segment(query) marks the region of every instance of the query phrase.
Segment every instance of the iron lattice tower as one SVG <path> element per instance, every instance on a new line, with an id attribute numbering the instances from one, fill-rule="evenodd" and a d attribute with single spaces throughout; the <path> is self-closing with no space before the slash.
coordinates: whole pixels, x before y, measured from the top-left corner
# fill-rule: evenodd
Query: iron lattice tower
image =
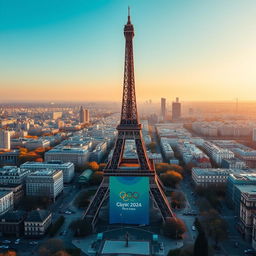
<path id="1" fill-rule="evenodd" d="M 137 109 L 135 87 L 134 69 L 133 48 L 134 27 L 131 22 L 130 11 L 128 11 L 128 19 L 127 23 L 124 27 L 124 34 L 126 42 L 125 45 L 125 52 L 124 75 L 122 104 L 120 125 L 117 126 L 118 133 L 115 144 L 112 157 L 104 170 L 104 175 L 103 180 L 85 213 L 83 217 L 87 219 L 92 223 L 93 227 L 96 223 L 100 209 L 105 200 L 109 197 L 109 176 L 148 176 L 150 179 L 150 195 L 155 205 L 160 211 L 163 221 L 165 221 L 169 218 L 173 217 L 173 215 L 167 199 L 163 191 L 162 184 L 155 172 L 153 161 L 148 158 L 145 146 L 142 138 L 141 125 L 139 122 Z M 125 144 L 126 140 L 133 140 L 135 143 L 137 154 L 137 159 L 125 159 L 124 154 Z M 138 167 L 133 169 L 125 167 L 137 166 Z"/>

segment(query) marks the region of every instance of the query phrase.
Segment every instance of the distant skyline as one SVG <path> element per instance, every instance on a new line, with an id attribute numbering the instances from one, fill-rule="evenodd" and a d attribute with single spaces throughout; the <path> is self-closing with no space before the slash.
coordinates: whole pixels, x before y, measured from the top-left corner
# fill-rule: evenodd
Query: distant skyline
<path id="1" fill-rule="evenodd" d="M 177 96 L 183 101 L 232 101 L 237 97 L 242 101 L 256 101 L 256 75 L 255 71 L 256 61 L 256 0 L 213 1 L 207 0 L 96 0 L 38 0 L 10 1 L 0 0 L 0 101 L 120 101 L 122 92 L 124 53 L 124 44 L 123 27 L 127 20 L 127 7 L 131 5 L 131 18 L 135 28 L 134 49 L 135 59 L 136 91 L 138 101 L 152 100 L 157 102 L 164 96 L 169 102 Z"/>

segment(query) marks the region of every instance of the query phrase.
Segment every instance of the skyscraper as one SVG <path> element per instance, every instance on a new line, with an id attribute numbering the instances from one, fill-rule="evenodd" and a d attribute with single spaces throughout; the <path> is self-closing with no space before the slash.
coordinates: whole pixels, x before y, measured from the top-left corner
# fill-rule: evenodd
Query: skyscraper
<path id="1" fill-rule="evenodd" d="M 164 121 L 166 118 L 166 98 L 161 98 L 161 114 Z"/>
<path id="2" fill-rule="evenodd" d="M 10 141 L 10 132 L 5 130 L 0 130 L 0 148 L 3 149 L 9 149 L 11 148 Z"/>
<path id="3" fill-rule="evenodd" d="M 181 117 L 181 102 L 180 104 L 179 99 L 180 98 L 176 97 L 176 101 L 172 103 L 172 120 L 179 120 Z"/>
<path id="4" fill-rule="evenodd" d="M 89 110 L 87 109 L 85 109 L 81 106 L 79 113 L 80 123 L 87 124 L 89 123 Z"/>

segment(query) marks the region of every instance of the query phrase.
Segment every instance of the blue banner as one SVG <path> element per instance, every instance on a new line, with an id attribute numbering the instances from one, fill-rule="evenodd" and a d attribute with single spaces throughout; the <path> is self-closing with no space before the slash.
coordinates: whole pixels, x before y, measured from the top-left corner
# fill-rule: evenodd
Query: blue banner
<path id="1" fill-rule="evenodd" d="M 149 224 L 149 177 L 124 177 L 110 176 L 110 188 L 109 211 L 109 220 L 110 224 L 116 223 L 133 224 Z"/>

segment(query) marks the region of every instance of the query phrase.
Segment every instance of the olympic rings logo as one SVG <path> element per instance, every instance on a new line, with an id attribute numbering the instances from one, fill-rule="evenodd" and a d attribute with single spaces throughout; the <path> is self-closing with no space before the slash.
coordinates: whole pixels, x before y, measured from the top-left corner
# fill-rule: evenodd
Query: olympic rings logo
<path id="1" fill-rule="evenodd" d="M 139 193 L 137 192 L 127 192 L 121 191 L 119 194 L 120 198 L 124 201 L 126 202 L 130 201 L 134 201 L 134 200 L 139 198 Z"/>

